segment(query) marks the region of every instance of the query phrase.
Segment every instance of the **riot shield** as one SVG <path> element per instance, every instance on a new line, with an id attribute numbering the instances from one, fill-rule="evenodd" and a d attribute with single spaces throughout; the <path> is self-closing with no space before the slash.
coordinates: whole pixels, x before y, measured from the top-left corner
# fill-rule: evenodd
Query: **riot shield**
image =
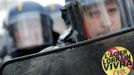
<path id="1" fill-rule="evenodd" d="M 134 47 L 134 28 L 129 28 L 131 29 L 124 30 L 117 33 L 111 34 L 94 39 L 87 41 L 85 41 L 62 48 L 53 50 L 48 52 L 40 53 L 35 54 L 18 58 L 7 62 L 4 64 L 3 65 L 0 70 L 0 75 L 107 75 L 134 75 L 133 71 L 133 67 Z"/>

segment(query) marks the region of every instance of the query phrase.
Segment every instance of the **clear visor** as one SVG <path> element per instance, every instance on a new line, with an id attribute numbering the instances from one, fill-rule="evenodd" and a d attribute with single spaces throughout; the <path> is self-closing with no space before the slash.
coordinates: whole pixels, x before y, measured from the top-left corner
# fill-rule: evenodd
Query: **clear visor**
<path id="1" fill-rule="evenodd" d="M 12 24 L 14 33 L 13 33 L 17 48 L 21 49 L 24 48 L 30 48 L 35 46 L 39 46 L 44 44 L 48 44 L 48 43 L 52 42 L 52 35 L 50 35 L 51 33 L 50 34 L 50 29 L 49 25 L 45 25 L 44 29 L 41 22 L 41 18 L 42 19 L 40 14 L 38 13 L 32 12 L 34 13 L 29 12 L 31 13 L 25 13 L 15 17 L 15 19 L 10 22 Z M 45 39 L 47 40 L 44 40 Z"/>
<path id="2" fill-rule="evenodd" d="M 78 39 L 81 41 L 86 39 L 90 39 L 98 37 L 106 34 L 110 34 L 114 32 L 120 31 L 120 30 L 129 28 L 134 26 L 134 14 L 133 16 L 134 10 L 134 5 L 133 0 L 75 0 L 75 1 L 71 3 L 66 5 L 65 7 L 65 11 L 67 18 L 65 19 L 69 20 L 69 21 L 73 27 L 74 30 L 77 30 L 78 34 Z"/>
<path id="3" fill-rule="evenodd" d="M 116 0 L 85 0 L 82 2 L 86 2 L 84 6 L 84 3 L 82 3 L 80 7 L 81 7 L 82 11 L 83 21 L 85 33 L 88 38 L 92 38 L 97 37 L 101 35 L 102 35 L 114 32 L 121 30 L 121 19 L 119 7 Z"/>

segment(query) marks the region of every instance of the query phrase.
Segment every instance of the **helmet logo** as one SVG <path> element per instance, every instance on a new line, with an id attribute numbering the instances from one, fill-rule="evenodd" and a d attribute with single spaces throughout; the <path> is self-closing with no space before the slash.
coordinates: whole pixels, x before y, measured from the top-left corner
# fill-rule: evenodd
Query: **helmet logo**
<path id="1" fill-rule="evenodd" d="M 24 7 L 23 8 L 24 4 L 22 3 L 20 3 L 17 7 L 18 11 L 21 12 L 22 12 Z"/>
<path id="2" fill-rule="evenodd" d="M 57 9 L 56 8 L 55 5 L 51 5 L 50 7 L 50 11 L 53 12 Z"/>

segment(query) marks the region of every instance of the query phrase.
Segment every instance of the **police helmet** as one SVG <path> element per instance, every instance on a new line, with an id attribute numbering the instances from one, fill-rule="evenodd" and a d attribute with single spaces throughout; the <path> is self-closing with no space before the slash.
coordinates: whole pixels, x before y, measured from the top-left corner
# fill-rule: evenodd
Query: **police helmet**
<path id="1" fill-rule="evenodd" d="M 84 40 L 98 37 L 98 34 L 100 37 L 100 35 L 112 33 L 118 31 L 122 28 L 126 28 L 133 24 L 133 23 L 129 21 L 132 21 L 131 16 L 130 16 L 128 11 L 132 11 L 130 9 L 126 10 L 125 5 L 122 4 L 126 4 L 127 6 L 127 3 L 124 3 L 124 0 L 76 0 L 74 1 L 69 4 L 66 3 L 67 11 L 67 12 L 69 15 L 70 22 L 72 23 L 74 29 L 78 31 L 78 39 L 81 39 L 78 41 L 80 41 Z M 118 20 L 119 24 L 117 24 L 118 26 L 118 28 L 112 26 L 116 26 L 111 24 L 113 24 L 113 23 L 111 19 L 113 17 L 110 17 L 108 13 L 110 12 L 110 15 L 114 14 L 114 12 L 115 12 L 118 11 Z M 101 28 L 99 26 L 95 28 L 95 25 L 88 24 L 86 23 L 91 23 L 91 21 L 95 23 L 98 23 L 96 22 L 99 17 L 101 22 L 102 21 L 103 21 L 103 25 L 104 27 L 102 28 L 107 28 L 103 31 L 101 31 L 101 30 L 96 33 L 95 32 L 100 29 L 97 28 Z M 94 22 L 91 18 L 91 16 L 94 17 Z M 100 33 L 98 32 L 102 32 L 103 33 Z M 95 6 L 96 8 L 93 7 Z M 96 16 L 96 20 L 95 18 Z M 121 20 L 121 24 L 120 22 Z M 91 10 L 93 11 L 90 11 Z"/>
<path id="2" fill-rule="evenodd" d="M 35 2 L 30 1 L 27 1 L 19 3 L 13 7 L 9 10 L 9 13 L 6 19 L 5 24 L 4 26 L 9 33 L 10 37 L 13 39 L 14 43 L 14 48 L 17 49 L 29 49 L 41 46 L 46 47 L 53 44 L 52 26 L 53 23 L 51 19 L 46 13 L 43 7 L 39 4 Z"/>
<path id="3" fill-rule="evenodd" d="M 60 11 L 60 10 L 62 7 L 62 5 L 58 4 L 52 4 L 48 5 L 45 7 L 45 11 L 49 13 L 49 14 L 54 13 Z"/>

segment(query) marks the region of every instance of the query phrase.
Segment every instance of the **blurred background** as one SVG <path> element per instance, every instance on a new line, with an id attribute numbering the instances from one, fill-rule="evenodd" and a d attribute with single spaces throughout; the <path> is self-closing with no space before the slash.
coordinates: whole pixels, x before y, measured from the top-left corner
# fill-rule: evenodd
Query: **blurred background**
<path id="1" fill-rule="evenodd" d="M 0 0 L 0 36 L 4 34 L 5 31 L 4 30 L 2 27 L 3 26 L 2 22 L 3 24 L 3 19 L 4 19 L 8 12 L 8 9 L 13 5 L 21 1 L 34 1 L 39 3 L 43 6 L 45 7 L 46 6 L 52 4 L 59 4 L 63 6 L 65 5 L 65 1 L 63 0 Z"/>
<path id="2" fill-rule="evenodd" d="M 3 23 L 3 22 L 5 18 L 8 14 L 10 8 L 17 3 L 23 1 L 33 1 L 37 2 L 43 6 L 46 7 L 49 5 L 54 4 L 58 4 L 62 6 L 66 5 L 65 4 L 65 1 L 63 0 L 0 0 L 0 63 L 4 61 L 3 60 L 5 61 L 10 59 L 10 57 L 9 56 L 5 57 L 6 53 L 7 55 L 7 50 L 12 51 L 11 49 L 12 45 L 12 40 L 9 39 L 6 34 L 7 34 L 6 30 L 4 30 Z M 62 24 L 58 24 L 56 23 L 53 28 L 53 29 L 59 33 L 60 34 L 62 34 L 63 30 L 66 28 L 64 24 L 62 26 L 59 26 L 64 28 L 60 29 L 57 29 L 60 27 L 55 25 L 60 25 Z M 61 15 L 61 14 L 62 13 L 58 14 Z M 56 19 L 55 21 L 57 21 Z M 64 23 L 64 21 L 62 22 Z M 59 21 L 59 18 L 58 19 Z"/>

